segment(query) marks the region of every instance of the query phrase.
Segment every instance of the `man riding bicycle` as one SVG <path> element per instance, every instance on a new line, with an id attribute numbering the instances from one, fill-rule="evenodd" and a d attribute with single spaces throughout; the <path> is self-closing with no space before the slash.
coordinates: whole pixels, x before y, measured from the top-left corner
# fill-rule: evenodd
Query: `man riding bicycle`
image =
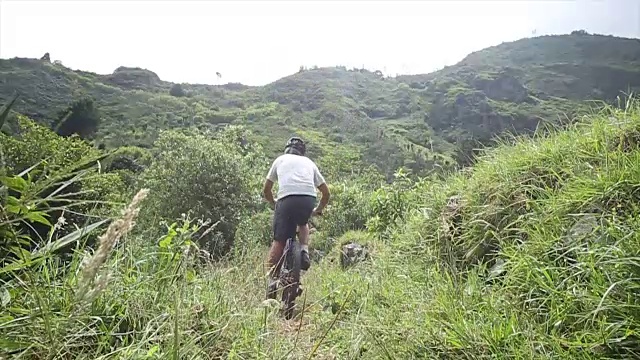
<path id="1" fill-rule="evenodd" d="M 308 251 L 309 229 L 308 223 L 312 215 L 321 215 L 329 200 L 330 196 L 328 187 L 316 164 L 306 156 L 306 145 L 299 137 L 292 137 L 286 143 L 284 153 L 274 160 L 264 183 L 263 193 L 267 201 L 274 207 L 273 228 L 273 239 L 269 253 L 268 260 L 270 282 L 267 298 L 275 298 L 275 293 L 278 263 L 282 256 L 287 239 L 296 237 L 296 231 L 299 231 L 299 239 L 302 251 L 301 270 L 308 270 L 311 264 Z M 273 185 L 277 180 L 279 185 L 276 202 L 273 197 L 272 190 Z M 316 189 L 319 189 L 322 195 L 320 202 L 316 208 Z"/>

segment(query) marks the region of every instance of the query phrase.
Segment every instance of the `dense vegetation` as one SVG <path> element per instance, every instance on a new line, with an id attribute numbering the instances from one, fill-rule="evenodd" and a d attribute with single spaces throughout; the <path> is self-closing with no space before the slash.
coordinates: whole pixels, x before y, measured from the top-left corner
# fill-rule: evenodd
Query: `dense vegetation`
<path id="1" fill-rule="evenodd" d="M 505 131 L 524 133 L 537 129 L 542 119 L 551 124 L 561 124 L 587 110 L 588 105 L 581 100 L 601 100 L 611 102 L 623 91 L 632 91 L 640 85 L 640 44 L 637 40 L 579 33 L 570 35 L 547 36 L 507 43 L 471 54 L 459 63 L 432 74 L 392 77 L 384 77 L 380 72 L 361 69 L 301 67 L 298 73 L 262 87 L 250 87 L 235 83 L 217 86 L 168 83 L 161 80 L 157 74 L 144 69 L 120 67 L 113 74 L 103 75 L 71 70 L 60 64 L 42 60 L 18 58 L 0 61 L 0 101 L 8 101 L 16 93 L 20 95 L 15 110 L 49 126 L 76 101 L 86 97 L 93 98 L 102 118 L 95 137 L 95 142 L 113 148 L 125 145 L 151 147 L 161 130 L 191 126 L 201 129 L 215 128 L 227 124 L 244 125 L 254 133 L 251 141 L 263 144 L 267 153 L 274 154 L 291 134 L 314 130 L 317 136 L 313 148 L 320 152 L 328 151 L 337 144 L 351 145 L 367 164 L 376 164 L 388 177 L 401 167 L 423 174 L 432 170 L 469 164 L 473 148 L 490 143 L 493 136 Z"/>
<path id="2" fill-rule="evenodd" d="M 212 86 L 166 83 L 145 69 L 121 68 L 109 76 L 73 71 L 47 61 L 23 59 L 0 60 L 0 95 L 6 107 L 0 113 L 0 306 L 0 357 L 106 359 L 384 358 L 475 359 L 481 358 L 566 359 L 634 358 L 640 355 L 640 264 L 640 197 L 640 104 L 618 92 L 638 85 L 640 49 L 635 40 L 580 34 L 524 40 L 473 53 L 457 65 L 429 75 L 386 78 L 375 71 L 301 68 L 300 73 L 258 89 L 239 85 Z M 333 202 L 312 236 L 313 266 L 304 276 L 299 318 L 287 323 L 278 313 L 278 304 L 264 300 L 266 280 L 264 266 L 272 213 L 260 198 L 260 184 L 271 159 L 287 137 L 295 133 L 309 140 L 310 153 L 330 182 Z M 524 134 L 536 128 L 539 116 L 553 121 L 563 115 L 570 121 L 531 137 L 506 137 L 476 155 L 473 166 L 446 173 L 447 165 L 466 165 L 473 141 L 489 142 L 506 128 Z M 369 257 L 351 268 L 340 267 L 340 245 L 355 241 L 368 249 Z M 609 101 L 596 112 L 584 99 Z M 410 174 L 435 168 L 443 170 L 419 178 Z M 20 95 L 9 113 L 13 91 Z"/>

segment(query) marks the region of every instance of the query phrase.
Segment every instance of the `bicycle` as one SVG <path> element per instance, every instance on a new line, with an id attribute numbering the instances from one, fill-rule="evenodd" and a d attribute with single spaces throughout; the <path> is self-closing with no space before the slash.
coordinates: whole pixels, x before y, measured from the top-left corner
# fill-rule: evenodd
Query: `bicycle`
<path id="1" fill-rule="evenodd" d="M 298 230 L 293 238 L 289 238 L 286 242 L 280 262 L 279 269 L 275 284 L 275 288 L 270 290 L 269 286 L 267 290 L 270 298 L 276 299 L 278 288 L 282 288 L 282 293 L 281 300 L 283 303 L 284 318 L 288 320 L 292 319 L 295 308 L 295 300 L 302 294 L 302 290 L 300 286 L 301 264 L 302 260 L 302 252 L 300 244 L 298 240 Z M 315 231 L 316 225 L 309 219 L 310 231 L 310 235 L 312 232 L 312 227 Z"/>

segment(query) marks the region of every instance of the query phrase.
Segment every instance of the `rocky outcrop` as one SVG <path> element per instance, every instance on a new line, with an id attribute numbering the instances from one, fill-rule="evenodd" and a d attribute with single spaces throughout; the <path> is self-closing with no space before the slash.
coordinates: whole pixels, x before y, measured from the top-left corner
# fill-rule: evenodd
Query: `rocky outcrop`
<path id="1" fill-rule="evenodd" d="M 160 85 L 162 82 L 158 75 L 151 71 L 140 68 L 118 67 L 111 75 L 107 76 L 108 81 L 120 87 L 127 89 L 147 89 L 154 86 Z"/>
<path id="2" fill-rule="evenodd" d="M 369 254 L 368 253 L 367 248 L 355 242 L 351 242 L 342 246 L 340 261 L 340 265 L 343 269 L 347 268 L 367 259 Z"/>

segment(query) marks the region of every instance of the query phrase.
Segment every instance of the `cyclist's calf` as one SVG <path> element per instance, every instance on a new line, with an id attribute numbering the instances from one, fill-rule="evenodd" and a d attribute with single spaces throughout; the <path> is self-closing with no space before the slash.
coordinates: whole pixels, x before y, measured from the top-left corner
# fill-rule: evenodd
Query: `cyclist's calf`
<path id="1" fill-rule="evenodd" d="M 310 234 L 308 222 L 307 224 L 300 226 L 298 226 L 298 233 L 299 231 L 298 237 L 299 241 L 303 248 L 305 250 L 307 245 L 308 247 L 309 234 Z"/>
<path id="2" fill-rule="evenodd" d="M 279 265 L 283 254 L 285 245 L 287 243 L 280 241 L 272 241 L 269 253 L 268 259 L 269 273 L 275 272 L 279 269 Z M 271 275 L 277 275 L 276 273 Z"/>

